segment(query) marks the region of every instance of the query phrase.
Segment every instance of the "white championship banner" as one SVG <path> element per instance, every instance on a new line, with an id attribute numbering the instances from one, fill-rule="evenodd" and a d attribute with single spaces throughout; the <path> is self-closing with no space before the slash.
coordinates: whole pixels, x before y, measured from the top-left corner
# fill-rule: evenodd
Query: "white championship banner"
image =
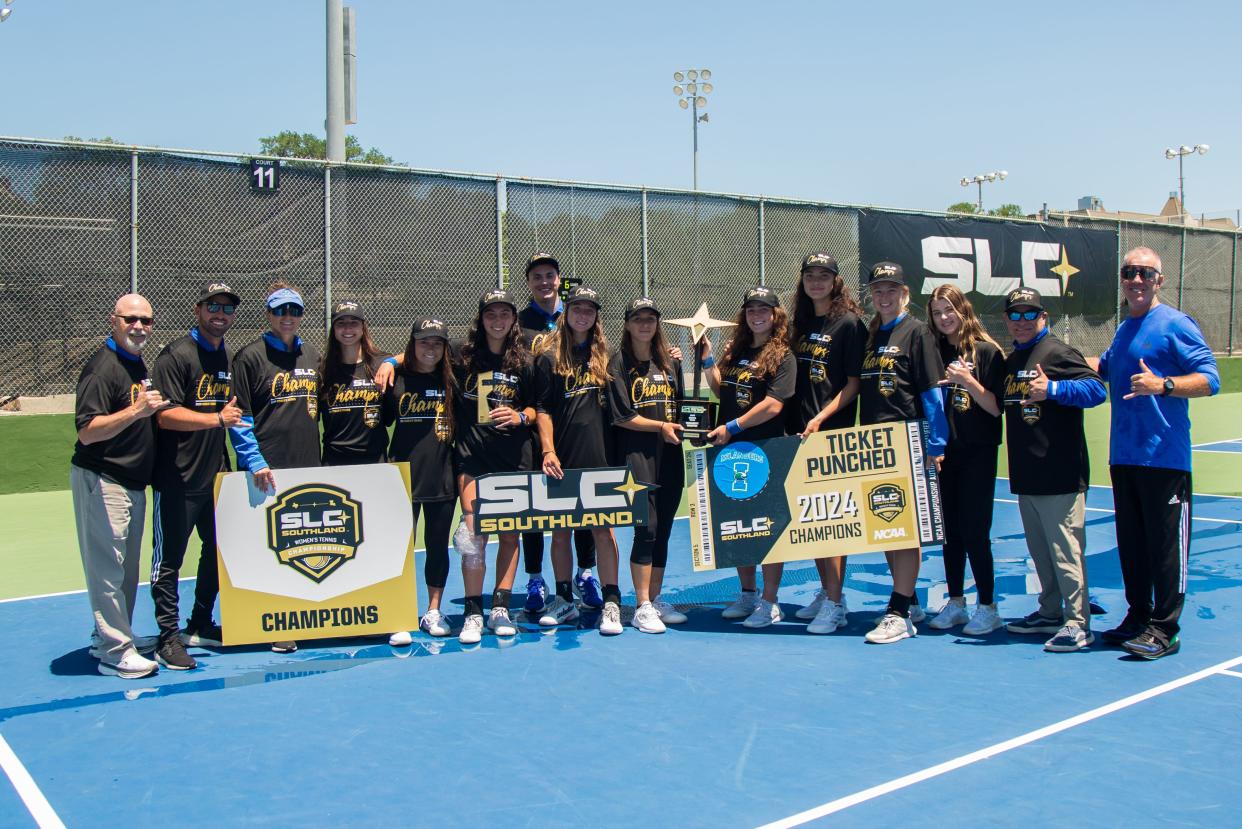
<path id="1" fill-rule="evenodd" d="M 221 619 L 225 645 L 377 634 L 416 629 L 418 621 L 408 463 L 381 464 L 274 470 L 277 491 L 271 496 L 255 487 L 252 476 L 242 471 L 217 476 L 215 502 L 220 583 Z"/>

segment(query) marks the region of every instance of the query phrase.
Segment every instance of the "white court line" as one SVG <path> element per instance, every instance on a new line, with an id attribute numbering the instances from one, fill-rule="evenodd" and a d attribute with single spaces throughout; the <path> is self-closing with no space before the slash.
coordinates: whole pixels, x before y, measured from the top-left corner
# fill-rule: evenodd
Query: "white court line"
<path id="1" fill-rule="evenodd" d="M 1227 669 L 1242 663 L 1242 656 L 1224 662 L 1044 727 L 945 762 L 829 802 L 786 818 L 764 825 L 759 829 L 789 829 L 899 790 L 1059 733 L 1211 676 L 1225 673 Z"/>
<path id="2" fill-rule="evenodd" d="M 1193 521 L 1203 521 L 1216 523 L 1235 524 L 1242 525 L 1242 520 L 1230 519 L 1221 519 L 1191 515 Z M 1084 507 L 1085 511 L 1106 513 L 1113 514 L 1115 510 L 1103 508 Z M 1016 504 L 1020 502 L 1015 499 L 1008 499 L 996 498 L 995 502 Z"/>
<path id="3" fill-rule="evenodd" d="M 26 769 L 4 738 L 0 734 L 0 765 L 37 824 L 42 829 L 65 829 L 65 825 L 61 820 Z"/>
<path id="4" fill-rule="evenodd" d="M 1222 670 L 1220 673 L 1235 677 L 1242 678 L 1242 673 L 1236 671 L 1228 670 Z"/>
<path id="5" fill-rule="evenodd" d="M 1242 437 L 1233 439 L 1210 441 L 1198 444 L 1194 444 L 1191 448 L 1197 450 L 1203 447 L 1221 444 L 1242 444 Z"/>
<path id="6" fill-rule="evenodd" d="M 1218 498 L 1225 499 L 1242 500 L 1242 496 L 1205 493 L 1196 493 L 1191 494 L 1196 498 Z M 1094 484 L 1090 484 L 1090 488 L 1107 489 L 1113 489 L 1112 485 Z M 1006 476 L 997 476 L 997 480 L 1011 480 Z"/>

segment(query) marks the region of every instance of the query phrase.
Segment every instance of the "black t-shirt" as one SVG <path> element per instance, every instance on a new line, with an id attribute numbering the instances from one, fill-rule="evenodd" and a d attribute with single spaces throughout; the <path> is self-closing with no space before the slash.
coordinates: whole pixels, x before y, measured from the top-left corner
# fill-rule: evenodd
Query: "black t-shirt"
<path id="1" fill-rule="evenodd" d="M 924 323 L 906 314 L 891 329 L 877 331 L 874 342 L 865 346 L 861 377 L 859 422 L 863 425 L 921 419 L 925 417 L 920 394 L 936 387 L 945 371 L 932 333 Z"/>
<path id="2" fill-rule="evenodd" d="M 401 370 L 396 373 L 393 384 L 383 396 L 383 421 L 386 426 L 394 425 L 387 459 L 396 462 L 410 462 L 412 501 L 439 501 L 451 499 L 455 494 L 452 449 L 445 406 L 447 391 L 439 372 L 411 373 Z M 456 405 L 463 405 L 459 397 Z"/>
<path id="3" fill-rule="evenodd" d="M 517 410 L 532 406 L 533 398 L 529 367 L 524 367 L 515 373 L 503 371 L 503 357 L 486 350 L 475 358 L 481 372 L 472 371 L 460 361 L 454 361 L 455 379 L 460 392 L 454 408 L 456 457 L 463 470 L 474 476 L 490 472 L 502 472 L 529 469 L 531 464 L 531 435 L 534 423 L 502 430 L 488 423 L 479 424 L 478 419 L 480 372 L 491 389 L 486 394 L 487 405 L 492 409 L 504 406 Z"/>
<path id="4" fill-rule="evenodd" d="M 670 360 L 670 371 L 664 371 L 652 360 L 638 361 L 616 352 L 610 362 L 611 380 L 607 388 L 610 418 L 614 424 L 621 424 L 639 415 L 655 421 L 678 422 L 677 400 L 682 396 L 683 386 L 682 368 L 679 361 Z M 678 451 L 679 447 L 666 443 L 660 433 L 637 431 L 618 426 L 615 430 L 617 463 L 628 463 L 638 479 L 648 483 L 662 483 L 656 479 L 663 454 L 669 451 Z"/>
<path id="5" fill-rule="evenodd" d="M 152 370 L 153 384 L 169 402 L 199 414 L 218 414 L 232 397 L 232 378 L 229 355 L 223 343 L 212 351 L 205 342 L 188 335 L 171 342 L 158 356 Z M 191 492 L 211 491 L 216 474 L 229 469 L 225 429 L 215 427 L 190 431 L 157 428 L 158 458 L 153 484 L 156 489 L 166 491 L 179 489 Z"/>
<path id="6" fill-rule="evenodd" d="M 1028 349 L 1016 349 L 1005 359 L 1004 406 L 1011 491 L 1016 494 L 1038 495 L 1065 494 L 1087 491 L 1090 476 L 1089 459 L 1081 408 L 1059 404 L 1049 400 L 1022 405 L 1038 364 L 1050 380 L 1099 379 L 1099 375 L 1088 366 L 1080 352 L 1062 342 L 1050 332 Z"/>
<path id="7" fill-rule="evenodd" d="M 591 349 L 585 347 L 574 350 L 578 361 L 571 376 L 563 376 L 554 371 L 554 354 L 547 352 L 536 358 L 533 370 L 533 383 L 537 410 L 551 417 L 553 428 L 553 445 L 563 468 L 574 469 L 597 468 L 609 466 L 614 455 L 614 432 L 606 405 L 605 384 L 592 379 L 587 370 Z"/>
<path id="8" fill-rule="evenodd" d="M 1002 422 L 1000 416 L 993 416 L 983 410 L 964 387 L 949 384 L 946 388 L 945 410 L 949 428 L 949 445 L 957 444 L 973 446 L 999 446 L 1002 436 Z M 970 372 L 984 387 L 995 394 L 998 406 L 1003 406 L 1005 383 L 1005 357 L 997 347 L 986 341 L 980 341 L 975 344 L 974 366 Z M 960 358 L 958 349 L 946 340 L 939 340 L 939 351 L 942 362 L 946 366 Z"/>
<path id="9" fill-rule="evenodd" d="M 561 312 L 557 312 L 550 318 L 540 309 L 531 304 L 525 307 L 518 314 L 518 323 L 526 340 L 528 346 L 533 351 L 537 349 L 543 339 L 555 329 L 557 319 Z"/>
<path id="10" fill-rule="evenodd" d="M 319 431 L 318 427 L 319 355 L 313 347 L 298 340 L 291 351 L 276 346 L 264 336 L 239 351 L 233 361 L 234 391 L 243 414 L 253 418 L 255 437 L 262 455 L 272 469 L 310 467 L 320 466 Z"/>
<path id="11" fill-rule="evenodd" d="M 800 433 L 806 426 L 844 387 L 849 377 L 860 377 L 867 336 L 866 327 L 854 313 L 848 311 L 834 320 L 817 316 L 805 332 L 800 333 L 793 348 L 797 364 L 796 400 L 785 408 L 786 428 L 790 434 Z M 857 414 L 857 397 L 846 406 L 824 421 L 820 431 L 854 426 Z"/>
<path id="12" fill-rule="evenodd" d="M 794 395 L 796 388 L 796 361 L 793 354 L 787 350 L 779 364 L 774 376 L 757 377 L 752 373 L 751 363 L 761 350 L 751 347 L 742 350 L 728 366 L 721 365 L 719 369 L 720 377 L 718 424 L 724 424 L 739 417 L 766 398 L 770 397 L 787 402 Z M 757 426 L 748 428 L 736 438 L 751 441 L 786 435 L 783 411 L 776 416 Z"/>
<path id="13" fill-rule="evenodd" d="M 335 365 L 327 368 L 328 376 L 323 379 L 324 394 L 321 401 L 320 415 L 323 428 L 323 463 L 332 465 L 359 464 L 382 462 L 385 458 L 388 436 L 382 424 L 382 395 L 373 379 L 382 357 L 369 370 L 364 363 Z"/>
<path id="14" fill-rule="evenodd" d="M 85 365 L 79 377 L 76 390 L 75 425 L 77 430 L 83 429 L 96 417 L 116 413 L 133 405 L 140 393 L 152 387 L 145 364 L 140 357 L 120 354 L 118 348 L 109 343 L 98 350 Z M 136 420 L 111 439 L 86 445 L 76 441 L 71 463 L 81 468 L 92 471 L 129 489 L 144 489 L 151 481 L 156 455 L 156 444 L 153 417 Z"/>

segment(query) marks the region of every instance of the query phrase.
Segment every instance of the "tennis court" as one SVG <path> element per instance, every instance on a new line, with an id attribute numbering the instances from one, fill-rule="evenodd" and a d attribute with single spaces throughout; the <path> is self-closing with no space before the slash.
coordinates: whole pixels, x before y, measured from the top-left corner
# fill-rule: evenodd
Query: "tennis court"
<path id="1" fill-rule="evenodd" d="M 686 521 L 677 524 L 664 596 L 689 612 L 689 622 L 661 636 L 600 637 L 586 617 L 577 629 L 529 630 L 508 641 L 489 635 L 472 649 L 417 634 L 413 648 L 391 649 L 384 640 L 309 642 L 296 654 L 281 657 L 264 648 L 192 649 L 201 669 L 128 683 L 98 675 L 86 649 L 90 610 L 81 592 L 0 602 L 0 737 L 8 785 L 0 785 L 0 826 L 295 825 L 525 826 L 622 825 L 740 826 L 960 821 L 999 825 L 1057 825 L 1086 819 L 1097 825 L 1226 825 L 1236 822 L 1242 791 L 1234 773 L 1242 757 L 1234 732 L 1242 698 L 1242 498 L 1198 495 L 1181 655 L 1149 664 L 1098 644 L 1083 654 L 1046 654 L 1040 638 L 995 633 L 977 640 L 920 626 L 919 637 L 889 647 L 865 645 L 861 637 L 884 608 L 891 583 L 880 555 L 852 558 L 847 579 L 850 625 L 832 636 L 810 637 L 796 621 L 754 631 L 720 620 L 719 609 L 739 588 L 732 572 L 692 573 Z M 1036 585 L 1013 498 L 998 480 L 994 542 L 1002 614 L 1013 618 L 1034 609 Z M 1108 488 L 1094 487 L 1088 497 L 1088 571 L 1093 595 L 1109 612 L 1093 621 L 1099 631 L 1125 613 Z M 812 565 L 790 565 L 780 595 L 788 615 L 819 586 Z M 945 599 L 941 559 L 926 550 L 918 595 L 933 610 Z M 140 590 L 137 631 L 153 632 L 150 596 Z M 450 578 L 451 613 L 460 616 L 460 585 Z"/>

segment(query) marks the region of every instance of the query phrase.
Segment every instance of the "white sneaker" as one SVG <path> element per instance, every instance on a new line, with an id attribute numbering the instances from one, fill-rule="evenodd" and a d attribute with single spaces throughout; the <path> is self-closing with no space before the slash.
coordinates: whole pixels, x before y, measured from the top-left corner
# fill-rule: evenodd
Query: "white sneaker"
<path id="1" fill-rule="evenodd" d="M 496 636 L 508 637 L 516 635 L 517 629 L 513 624 L 510 619 L 507 608 L 501 607 L 493 607 L 490 612 L 487 624 L 487 627 L 494 632 Z"/>
<path id="2" fill-rule="evenodd" d="M 134 635 L 131 641 L 132 647 L 140 654 L 154 652 L 159 646 L 159 636 L 142 636 Z M 92 631 L 90 638 L 89 655 L 93 658 L 102 660 L 107 654 L 103 646 L 103 641 L 97 631 Z"/>
<path id="3" fill-rule="evenodd" d="M 729 620 L 745 619 L 752 614 L 760 597 L 757 592 L 742 591 L 734 602 L 722 611 L 722 618 Z"/>
<path id="4" fill-rule="evenodd" d="M 614 601 L 605 601 L 602 611 L 599 629 L 601 634 L 610 636 L 621 634 L 624 628 L 621 622 L 620 607 L 618 603 Z"/>
<path id="5" fill-rule="evenodd" d="M 663 600 L 658 595 L 651 603 L 659 615 L 661 621 L 668 625 L 682 624 L 688 621 L 688 616 L 674 608 L 673 605 Z"/>
<path id="6" fill-rule="evenodd" d="M 420 629 L 432 636 L 439 637 L 448 637 L 451 633 L 451 627 L 447 618 L 437 609 L 429 609 L 420 620 Z"/>
<path id="7" fill-rule="evenodd" d="M 920 623 L 926 619 L 926 614 L 920 603 L 919 605 L 916 599 L 909 607 L 909 618 L 912 623 Z"/>
<path id="8" fill-rule="evenodd" d="M 759 598 L 752 613 L 743 622 L 743 626 L 750 628 L 758 628 L 765 627 L 783 620 L 784 616 L 779 604 Z"/>
<path id="9" fill-rule="evenodd" d="M 917 635 L 917 630 L 911 620 L 890 612 L 885 614 L 874 628 L 865 635 L 865 640 L 870 643 L 881 644 L 893 643 Z"/>
<path id="10" fill-rule="evenodd" d="M 139 655 L 136 649 L 128 649 L 120 660 L 114 663 L 102 661 L 98 664 L 98 673 L 105 675 L 116 676 L 120 678 L 129 680 L 142 678 L 158 673 L 158 663 Z"/>
<path id="11" fill-rule="evenodd" d="M 579 612 L 575 604 L 567 601 L 556 594 L 547 605 L 543 614 L 539 619 L 539 625 L 547 627 L 553 627 L 576 620 L 579 616 Z"/>
<path id="12" fill-rule="evenodd" d="M 484 625 L 483 616 L 480 614 L 470 614 L 465 617 L 463 625 L 458 638 L 460 643 L 464 645 L 478 644 L 481 640 Z"/>
<path id="13" fill-rule="evenodd" d="M 811 620 L 816 618 L 821 612 L 826 602 L 830 601 L 825 590 L 818 589 L 812 602 L 808 605 L 799 609 L 795 613 L 795 618 L 802 620 Z"/>
<path id="14" fill-rule="evenodd" d="M 970 618 L 965 607 L 965 599 L 961 597 L 950 597 L 939 613 L 929 623 L 930 629 L 945 630 L 967 623 Z"/>
<path id="15" fill-rule="evenodd" d="M 847 621 L 847 610 L 844 601 L 838 603 L 826 598 L 820 611 L 814 619 L 807 627 L 807 633 L 819 635 L 829 634 L 846 625 Z"/>
<path id="16" fill-rule="evenodd" d="M 666 631 L 665 623 L 661 620 L 661 615 L 652 602 L 644 602 L 638 607 L 632 620 L 632 625 L 644 633 L 658 634 Z"/>
<path id="17" fill-rule="evenodd" d="M 982 605 L 977 604 L 973 615 L 963 628 L 962 634 L 972 636 L 979 636 L 986 635 L 1002 627 L 1004 623 L 998 614 L 996 604 Z"/>
<path id="18" fill-rule="evenodd" d="M 391 634 L 388 641 L 390 646 L 399 648 L 403 647 L 407 647 L 411 645 L 413 641 L 410 631 L 398 631 Z"/>

